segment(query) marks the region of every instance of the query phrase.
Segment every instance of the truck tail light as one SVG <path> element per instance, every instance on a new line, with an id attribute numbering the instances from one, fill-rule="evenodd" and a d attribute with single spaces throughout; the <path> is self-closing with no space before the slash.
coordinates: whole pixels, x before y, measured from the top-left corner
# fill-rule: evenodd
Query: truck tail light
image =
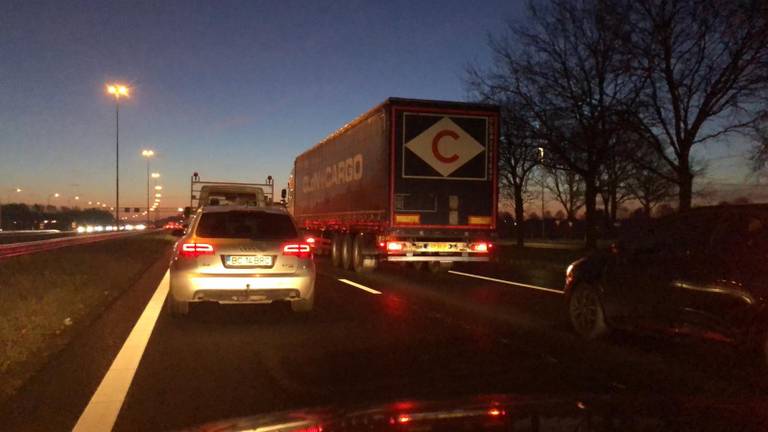
<path id="1" fill-rule="evenodd" d="M 180 256 L 187 258 L 191 258 L 203 255 L 214 255 L 214 248 L 211 244 L 201 243 L 182 243 L 180 249 Z"/>
<path id="2" fill-rule="evenodd" d="M 389 241 L 386 243 L 386 247 L 388 251 L 402 251 L 404 248 L 404 244 L 401 242 Z"/>
<path id="3" fill-rule="evenodd" d="M 484 242 L 479 242 L 481 243 L 474 243 L 470 245 L 470 247 L 471 251 L 476 252 L 485 253 L 489 251 L 492 247 L 492 244 Z"/>
<path id="4" fill-rule="evenodd" d="M 311 247 L 309 243 L 305 242 L 299 242 L 295 243 L 287 243 L 282 246 L 282 254 L 286 256 L 295 256 L 299 258 L 308 258 L 312 256 Z"/>

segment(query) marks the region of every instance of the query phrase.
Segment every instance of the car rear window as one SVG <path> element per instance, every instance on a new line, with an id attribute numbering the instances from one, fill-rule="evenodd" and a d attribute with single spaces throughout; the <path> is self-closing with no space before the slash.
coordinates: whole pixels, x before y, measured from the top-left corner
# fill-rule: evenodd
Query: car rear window
<path id="1" fill-rule="evenodd" d="M 203 213 L 196 231 L 196 236 L 204 238 L 246 238 L 260 240 L 297 238 L 297 233 L 294 225 L 289 215 L 262 212 L 233 211 L 217 213 Z"/>

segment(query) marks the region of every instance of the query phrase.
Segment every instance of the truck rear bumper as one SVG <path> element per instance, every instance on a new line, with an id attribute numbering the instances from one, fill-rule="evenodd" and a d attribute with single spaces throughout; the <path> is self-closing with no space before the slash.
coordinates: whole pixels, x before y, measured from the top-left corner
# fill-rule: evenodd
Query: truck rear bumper
<path id="1" fill-rule="evenodd" d="M 473 256 L 469 257 L 457 256 L 404 256 L 400 255 L 398 256 L 387 256 L 385 261 L 398 262 L 431 262 L 435 261 L 444 262 L 486 262 L 490 261 L 490 256 Z"/>

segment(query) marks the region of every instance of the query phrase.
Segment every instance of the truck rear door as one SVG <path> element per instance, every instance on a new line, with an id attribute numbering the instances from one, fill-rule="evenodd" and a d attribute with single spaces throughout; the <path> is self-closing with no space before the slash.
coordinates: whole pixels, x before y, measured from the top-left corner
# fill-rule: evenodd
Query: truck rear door
<path id="1" fill-rule="evenodd" d="M 498 113 L 490 111 L 485 111 L 421 107 L 392 106 L 392 133 L 391 218 L 392 226 L 396 228 L 428 228 L 493 230 L 495 226 L 497 191 L 496 161 Z"/>

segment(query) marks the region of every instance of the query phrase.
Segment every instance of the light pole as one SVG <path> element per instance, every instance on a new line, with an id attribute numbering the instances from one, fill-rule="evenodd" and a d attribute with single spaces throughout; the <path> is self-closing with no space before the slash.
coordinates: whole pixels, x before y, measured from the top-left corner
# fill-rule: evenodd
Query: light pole
<path id="1" fill-rule="evenodd" d="M 545 220 L 544 216 L 545 202 L 545 179 L 542 174 L 541 189 L 541 214 L 542 234 L 542 238 L 546 238 L 545 233 Z M 539 147 L 540 162 L 543 167 L 545 151 L 543 147 Z"/>
<path id="2" fill-rule="evenodd" d="M 18 187 L 11 189 L 8 190 L 8 194 L 6 195 L 6 200 L 4 201 L 9 201 L 11 200 L 7 198 L 9 196 L 12 191 L 16 193 L 18 193 L 22 192 L 22 189 Z M 2 226 L 2 201 L 0 201 L 0 231 L 3 231 Z"/>
<path id="3" fill-rule="evenodd" d="M 61 195 L 58 193 L 53 193 L 48 195 L 47 200 L 46 211 L 48 206 L 49 208 L 50 204 L 51 197 L 57 198 Z"/>
<path id="4" fill-rule="evenodd" d="M 146 208 L 149 209 L 150 195 L 150 160 L 155 154 L 154 150 L 147 149 L 142 151 L 142 156 L 146 158 L 147 185 L 146 184 L 147 190 L 146 201 L 147 205 Z M 146 224 L 149 225 L 150 221 L 149 215 L 147 212 Z"/>
<path id="5" fill-rule="evenodd" d="M 129 90 L 127 86 L 115 83 L 107 85 L 107 92 L 115 97 L 116 117 L 116 159 L 116 191 L 115 218 L 116 223 L 119 227 L 119 150 L 119 101 L 121 96 L 128 97 L 129 95 Z"/>

